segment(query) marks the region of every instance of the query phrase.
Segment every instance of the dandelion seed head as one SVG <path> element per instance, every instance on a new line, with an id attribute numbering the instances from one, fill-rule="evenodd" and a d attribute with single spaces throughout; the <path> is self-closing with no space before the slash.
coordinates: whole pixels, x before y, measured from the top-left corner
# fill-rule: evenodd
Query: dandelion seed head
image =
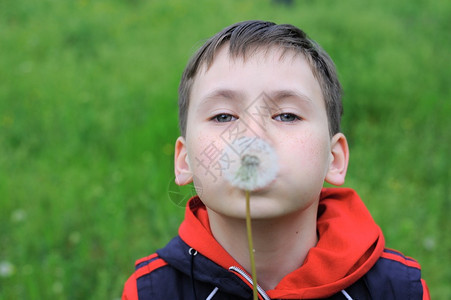
<path id="1" fill-rule="evenodd" d="M 249 155 L 247 154 L 241 157 L 241 166 L 236 175 L 237 179 L 244 181 L 250 181 L 255 180 L 256 176 L 258 176 L 257 171 L 258 173 L 258 168 L 260 164 L 260 160 L 257 156 L 253 155 Z"/>
<path id="2" fill-rule="evenodd" d="M 258 168 L 259 164 L 260 164 L 260 160 L 257 156 L 253 155 L 250 155 L 246 154 L 241 158 L 241 162 L 242 166 L 249 168 L 253 168 L 254 169 Z"/>
<path id="3" fill-rule="evenodd" d="M 262 139 L 258 138 L 242 137 L 237 145 L 227 147 L 225 150 L 226 155 L 231 158 L 228 162 L 227 166 L 223 168 L 225 177 L 230 183 L 233 186 L 243 190 L 253 191 L 262 188 L 266 186 L 275 179 L 278 170 L 277 157 L 272 147 Z"/>

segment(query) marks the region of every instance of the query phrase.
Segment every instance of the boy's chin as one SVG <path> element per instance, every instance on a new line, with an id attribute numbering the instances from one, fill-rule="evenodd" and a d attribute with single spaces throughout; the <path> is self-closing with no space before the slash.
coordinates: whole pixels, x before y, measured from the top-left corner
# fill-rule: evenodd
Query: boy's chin
<path id="1" fill-rule="evenodd" d="M 206 202 L 206 205 L 217 214 L 222 216 L 234 219 L 246 219 L 246 201 L 244 192 L 239 191 L 235 195 L 227 197 L 227 199 L 222 199 L 222 202 L 210 203 Z M 278 206 L 276 201 L 260 195 L 254 194 L 256 195 L 251 194 L 250 201 L 250 210 L 252 219 L 270 219 L 276 217 L 279 213 L 277 212 L 281 209 L 280 202 Z"/>
<path id="2" fill-rule="evenodd" d="M 250 208 L 251 218 L 255 220 L 268 220 L 280 218 L 292 213 L 297 209 L 288 203 L 285 203 L 279 199 L 275 197 L 269 193 L 260 192 L 251 193 L 250 200 Z M 245 205 L 243 204 L 244 208 L 239 210 L 239 216 L 244 219 L 246 215 Z M 245 204 L 245 199 L 243 196 L 243 203 Z"/>

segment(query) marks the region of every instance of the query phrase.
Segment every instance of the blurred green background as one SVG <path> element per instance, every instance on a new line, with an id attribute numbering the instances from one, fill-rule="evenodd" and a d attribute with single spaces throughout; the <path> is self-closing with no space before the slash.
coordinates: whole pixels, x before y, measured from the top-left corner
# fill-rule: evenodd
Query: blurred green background
<path id="1" fill-rule="evenodd" d="M 176 191 L 172 168 L 173 144 L 178 135 L 177 122 L 177 88 L 181 73 L 189 57 L 205 39 L 229 24 L 246 19 L 262 19 L 297 25 L 323 46 L 335 61 L 345 90 L 343 130 L 350 141 L 351 159 L 346 185 L 357 190 L 384 231 L 387 245 L 419 260 L 433 299 L 451 299 L 451 233 L 450 208 L 451 101 L 450 96 L 451 2 L 443 0 L 377 1 L 346 0 L 342 1 L 295 1 L 293 6 L 277 5 L 270 1 L 162 1 L 120 0 L 104 1 L 0 0 L 0 299 L 119 299 L 125 279 L 132 273 L 134 260 L 149 254 L 175 235 L 185 210 L 174 203 L 174 194 L 190 191 Z"/>

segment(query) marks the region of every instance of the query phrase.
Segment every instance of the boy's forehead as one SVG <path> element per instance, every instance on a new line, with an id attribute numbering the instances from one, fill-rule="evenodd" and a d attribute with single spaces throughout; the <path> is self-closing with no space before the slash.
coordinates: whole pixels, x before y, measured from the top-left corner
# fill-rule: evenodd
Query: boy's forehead
<path id="1" fill-rule="evenodd" d="M 234 82 L 240 86 L 247 85 L 248 79 L 252 81 L 252 78 L 263 76 L 263 73 L 254 73 L 257 72 L 262 72 L 262 67 L 267 74 L 282 74 L 277 71 L 280 67 L 283 73 L 288 72 L 289 76 L 284 78 L 291 82 L 296 82 L 300 83 L 303 79 L 310 78 L 307 82 L 309 87 L 317 91 L 321 99 L 323 100 L 320 84 L 308 60 L 303 53 L 297 52 L 294 50 L 276 46 L 268 47 L 256 47 L 251 51 L 244 53 L 231 53 L 228 46 L 226 44 L 217 50 L 210 65 L 206 63 L 200 66 L 199 70 L 193 79 L 193 85 L 190 94 L 190 98 L 195 94 L 202 97 L 225 84 L 227 89 L 235 89 L 235 85 L 229 85 Z M 281 81 L 276 86 L 284 85 Z M 262 92 L 269 93 L 265 88 Z M 273 67 L 263 67 L 268 64 Z M 242 78 L 236 82 L 235 78 Z M 301 86 L 307 84 L 304 81 Z M 248 74 L 248 70 L 253 70 Z M 271 88 L 267 84 L 266 88 Z M 269 78 L 265 76 L 261 78 Z M 312 75 L 305 75 L 310 73 Z"/>
<path id="2" fill-rule="evenodd" d="M 194 80 L 191 95 L 198 100 L 196 106 L 203 103 L 205 99 L 244 99 L 244 95 L 249 91 L 256 92 L 246 87 L 250 85 L 254 87 L 261 85 L 257 82 L 266 82 L 258 88 L 258 94 L 264 94 L 271 97 L 284 98 L 295 95 L 300 99 L 309 99 L 311 103 L 312 98 L 317 98 L 322 102 L 324 101 L 319 82 L 313 74 L 311 67 L 304 55 L 293 50 L 280 47 L 264 47 L 256 48 L 251 52 L 240 55 L 230 52 L 229 47 L 224 46 L 217 50 L 211 65 L 204 64 L 200 69 Z M 262 80 L 253 80 L 258 77 Z"/>
<path id="3" fill-rule="evenodd" d="M 197 75 L 207 73 L 213 65 L 219 61 L 226 63 L 232 66 L 239 64 L 245 64 L 251 60 L 256 59 L 258 63 L 268 59 L 278 60 L 281 62 L 287 59 L 295 60 L 297 58 L 305 58 L 305 55 L 301 52 L 275 45 L 265 46 L 249 46 L 248 48 L 244 48 L 240 51 L 231 52 L 229 43 L 226 43 L 216 50 L 216 51 L 212 57 L 211 61 L 206 61 L 200 65 Z"/>

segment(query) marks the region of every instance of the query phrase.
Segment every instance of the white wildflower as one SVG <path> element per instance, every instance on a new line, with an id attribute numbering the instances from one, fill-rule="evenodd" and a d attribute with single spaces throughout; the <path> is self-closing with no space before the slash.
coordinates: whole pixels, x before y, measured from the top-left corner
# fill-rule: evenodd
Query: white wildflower
<path id="1" fill-rule="evenodd" d="M 11 263 L 7 261 L 1 261 L 0 264 L 0 277 L 3 278 L 11 277 L 15 272 L 15 266 Z"/>
<path id="2" fill-rule="evenodd" d="M 11 221 L 15 223 L 19 223 L 27 219 L 27 214 L 25 210 L 21 209 L 18 209 L 14 211 L 11 216 Z"/>
<path id="3" fill-rule="evenodd" d="M 263 188 L 272 182 L 276 177 L 278 170 L 277 157 L 275 152 L 269 144 L 260 138 L 243 137 L 238 140 L 235 145 L 227 147 L 224 153 L 227 160 L 222 166 L 225 178 L 229 181 L 231 185 L 240 189 L 248 191 L 254 191 Z"/>

